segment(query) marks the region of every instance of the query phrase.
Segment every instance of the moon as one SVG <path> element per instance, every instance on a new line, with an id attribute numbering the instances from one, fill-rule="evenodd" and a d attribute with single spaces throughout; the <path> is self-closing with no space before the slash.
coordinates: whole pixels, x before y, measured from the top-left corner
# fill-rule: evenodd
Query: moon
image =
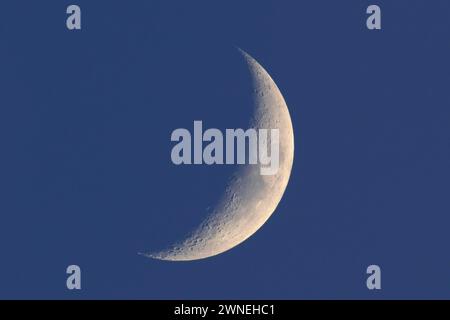
<path id="1" fill-rule="evenodd" d="M 250 124 L 250 128 L 261 129 L 279 129 L 279 169 L 275 175 L 260 175 L 260 165 L 243 165 L 238 168 L 227 184 L 221 199 L 213 209 L 207 218 L 191 233 L 184 240 L 173 245 L 167 249 L 156 253 L 148 253 L 143 255 L 156 259 L 174 261 L 188 261 L 202 259 L 217 255 L 233 248 L 252 236 L 270 217 L 274 212 L 283 196 L 289 180 L 293 163 L 294 151 L 294 137 L 292 123 L 288 108 L 284 99 L 277 86 L 265 69 L 253 58 L 245 52 L 239 49 L 246 61 L 251 74 L 254 93 L 254 111 Z"/>

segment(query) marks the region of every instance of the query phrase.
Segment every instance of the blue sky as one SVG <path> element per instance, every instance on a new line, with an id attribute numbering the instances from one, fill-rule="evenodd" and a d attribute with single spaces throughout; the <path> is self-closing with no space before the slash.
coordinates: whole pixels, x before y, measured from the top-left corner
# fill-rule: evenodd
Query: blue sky
<path id="1" fill-rule="evenodd" d="M 288 298 L 450 298 L 449 221 L 450 155 L 449 140 L 450 26 L 448 1 L 376 1 L 382 10 L 382 31 L 368 31 L 365 24 L 368 1 L 166 1 L 21 1 L 2 3 L 0 17 L 0 212 L 2 219 L 0 226 L 0 298 L 179 298 Z M 195 120 L 202 120 L 205 127 L 226 128 L 246 127 L 250 114 L 251 95 L 250 76 L 236 47 L 241 47 L 261 63 L 276 81 L 288 104 L 294 126 L 295 156 L 291 179 L 283 199 L 271 219 L 249 240 L 218 257 L 187 263 L 171 263 L 147 259 L 136 253 L 160 248 L 183 235 L 202 220 L 205 208 L 217 200 L 233 167 L 227 166 L 174 166 L 170 160 L 170 133 L 177 128 L 190 128 Z M 82 31 L 71 32 L 65 28 L 65 8 L 76 2 L 82 9 Z M 82 291 L 67 291 L 65 269 L 72 263 L 82 267 Z M 382 291 L 368 291 L 365 285 L 367 265 L 379 264 L 382 271 Z"/>

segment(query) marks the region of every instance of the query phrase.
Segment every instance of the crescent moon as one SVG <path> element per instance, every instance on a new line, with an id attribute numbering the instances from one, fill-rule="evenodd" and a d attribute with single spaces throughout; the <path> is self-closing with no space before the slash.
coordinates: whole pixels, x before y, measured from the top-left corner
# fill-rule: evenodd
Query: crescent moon
<path id="1" fill-rule="evenodd" d="M 277 86 L 265 69 L 253 58 L 245 52 L 239 49 L 246 61 L 251 74 L 254 91 L 255 110 L 250 124 L 251 128 L 279 129 L 279 169 L 275 175 L 260 175 L 260 165 L 248 165 L 240 166 L 228 183 L 221 199 L 206 219 L 198 228 L 182 241 L 161 252 L 145 254 L 144 255 L 155 259 L 175 261 L 187 261 L 201 259 L 217 255 L 231 249 L 244 241 L 254 234 L 268 220 L 275 210 L 283 196 L 289 180 L 293 163 L 294 149 L 294 137 L 292 123 L 288 108 L 284 99 Z"/>

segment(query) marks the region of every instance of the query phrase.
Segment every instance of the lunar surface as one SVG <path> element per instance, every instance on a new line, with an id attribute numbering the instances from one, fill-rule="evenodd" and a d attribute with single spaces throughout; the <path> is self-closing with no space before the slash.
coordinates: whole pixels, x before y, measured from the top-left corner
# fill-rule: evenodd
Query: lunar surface
<path id="1" fill-rule="evenodd" d="M 245 52 L 241 51 L 248 65 L 254 88 L 254 98 L 255 108 L 250 124 L 250 128 L 261 129 L 279 129 L 279 169 L 275 175 L 260 175 L 260 165 L 240 165 L 227 184 L 221 199 L 211 211 L 210 215 L 189 235 L 182 241 L 161 252 L 143 254 L 149 257 L 162 260 L 179 261 L 197 260 L 220 254 L 240 244 L 256 232 L 272 215 L 280 201 L 286 189 L 292 168 L 294 151 L 294 140 L 292 124 L 288 108 L 280 91 L 270 76 L 258 62 Z"/>

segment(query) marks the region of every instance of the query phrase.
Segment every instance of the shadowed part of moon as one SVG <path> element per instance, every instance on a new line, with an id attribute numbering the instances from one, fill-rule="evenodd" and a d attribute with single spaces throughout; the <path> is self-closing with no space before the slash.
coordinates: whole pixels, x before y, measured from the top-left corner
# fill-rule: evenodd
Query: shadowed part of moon
<path id="1" fill-rule="evenodd" d="M 279 129 L 279 171 L 274 175 L 260 175 L 260 165 L 243 165 L 233 175 L 227 185 L 222 197 L 205 221 L 184 240 L 161 252 L 144 254 L 149 257 L 162 260 L 185 261 L 207 258 L 224 252 L 240 244 L 256 232 L 269 218 L 275 210 L 281 199 L 287 186 L 293 164 L 294 140 L 292 124 L 288 108 L 278 88 L 270 76 L 260 64 L 248 54 L 241 50 L 251 72 L 254 91 L 255 110 L 249 126 L 256 129 Z"/>

